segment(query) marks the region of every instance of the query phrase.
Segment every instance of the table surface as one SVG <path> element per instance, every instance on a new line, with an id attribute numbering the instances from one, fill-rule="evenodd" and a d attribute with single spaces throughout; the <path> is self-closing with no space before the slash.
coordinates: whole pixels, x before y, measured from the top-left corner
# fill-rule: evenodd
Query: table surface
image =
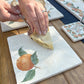
<path id="1" fill-rule="evenodd" d="M 14 72 L 11 58 L 9 51 L 7 40 L 7 37 L 14 35 L 15 35 L 27 32 L 28 30 L 28 28 L 24 28 L 16 30 L 10 31 L 11 32 L 2 33 L 1 28 L 0 26 L 0 84 L 16 84 L 16 81 Z M 45 80 L 38 83 L 36 84 L 84 84 L 84 64 L 83 62 L 83 64 L 81 64 L 81 65 L 77 67 L 62 73 L 58 75 L 57 75 Z M 70 40 L 66 34 L 61 30 L 61 26 L 64 25 L 62 21 L 58 19 L 58 20 L 51 21 L 49 25 L 53 25 L 62 36 L 73 49 L 78 55 L 82 60 L 84 62 L 84 48 L 84 43 L 81 42 L 81 41 L 74 43 Z"/>

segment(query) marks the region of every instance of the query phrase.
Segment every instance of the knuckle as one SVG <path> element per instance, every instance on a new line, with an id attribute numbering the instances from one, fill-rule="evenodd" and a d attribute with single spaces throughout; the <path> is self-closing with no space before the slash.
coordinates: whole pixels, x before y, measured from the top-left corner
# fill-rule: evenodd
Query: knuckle
<path id="1" fill-rule="evenodd" d="M 37 17 L 33 17 L 33 21 L 36 22 L 37 22 Z"/>
<path id="2" fill-rule="evenodd" d="M 28 6 L 27 7 L 30 9 L 32 9 L 32 5 L 34 4 L 30 3 L 26 5 Z"/>
<path id="3" fill-rule="evenodd" d="M 43 21 L 44 19 L 44 17 L 42 16 L 40 16 L 40 20 Z"/>
<path id="4" fill-rule="evenodd" d="M 48 14 L 46 13 L 43 15 L 47 18 L 48 18 Z"/>
<path id="5" fill-rule="evenodd" d="M 42 30 L 45 31 L 45 26 L 44 27 L 43 25 Z"/>

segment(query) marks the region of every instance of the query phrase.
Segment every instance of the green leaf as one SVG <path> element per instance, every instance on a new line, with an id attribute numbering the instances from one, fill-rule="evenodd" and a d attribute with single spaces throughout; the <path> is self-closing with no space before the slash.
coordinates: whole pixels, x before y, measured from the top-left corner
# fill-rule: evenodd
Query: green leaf
<path id="1" fill-rule="evenodd" d="M 53 9 L 54 8 L 50 8 L 49 11 Z"/>
<path id="2" fill-rule="evenodd" d="M 33 79 L 33 78 L 35 75 L 35 69 L 33 69 L 27 72 L 25 77 L 23 81 L 21 82 L 23 82 Z"/>
<path id="3" fill-rule="evenodd" d="M 49 17 L 52 17 L 50 16 L 52 15 L 48 14 Z"/>
<path id="4" fill-rule="evenodd" d="M 79 6 L 76 8 L 79 9 Z"/>
<path id="5" fill-rule="evenodd" d="M 82 18 L 84 21 L 84 16 Z"/>
<path id="6" fill-rule="evenodd" d="M 14 22 L 14 21 L 10 21 L 9 24 L 15 23 Z"/>
<path id="7" fill-rule="evenodd" d="M 38 59 L 36 53 L 36 51 L 31 57 L 32 62 L 35 66 L 38 62 Z"/>
<path id="8" fill-rule="evenodd" d="M 18 54 L 21 56 L 25 54 L 27 54 L 27 52 L 25 52 L 22 48 L 22 47 L 18 50 Z"/>

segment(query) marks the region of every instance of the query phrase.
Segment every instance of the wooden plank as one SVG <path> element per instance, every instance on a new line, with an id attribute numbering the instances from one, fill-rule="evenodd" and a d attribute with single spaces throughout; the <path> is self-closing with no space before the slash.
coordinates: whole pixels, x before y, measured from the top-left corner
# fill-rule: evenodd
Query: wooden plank
<path id="1" fill-rule="evenodd" d="M 78 55 L 83 61 L 84 59 L 84 55 L 83 57 L 84 53 L 84 44 L 80 41 L 75 43 L 71 41 L 67 35 L 62 31 L 61 26 L 65 25 L 59 20 L 54 21 L 50 22 L 54 25 L 57 30 L 61 35 L 67 42 L 73 49 Z"/>
<path id="2" fill-rule="evenodd" d="M 18 32 L 16 31 L 13 31 L 5 33 L 1 34 L 3 35 L 3 43 L 4 45 L 2 50 L 4 51 L 2 51 L 4 56 L 3 56 L 1 60 L 3 62 L 0 64 L 3 64 L 2 67 L 3 65 L 2 70 L 3 75 L 2 79 L 2 81 L 3 79 L 2 84 L 16 84 L 15 76 L 14 73 L 12 64 L 11 57 L 9 51 L 7 40 L 7 37 L 10 36 L 18 34 Z M 4 79 L 5 79 L 5 80 L 4 81 Z"/>
<path id="3" fill-rule="evenodd" d="M 0 29 L 0 84 L 6 84 L 6 83 L 10 84 L 10 80 L 9 82 L 10 79 L 8 77 L 9 73 L 8 75 L 8 69 L 6 68 L 8 68 L 7 64 L 6 60 L 7 62 L 6 57 L 6 55 L 2 53 L 5 53 L 3 41 L 3 35 L 2 37 L 1 27 Z"/>
<path id="4" fill-rule="evenodd" d="M 76 68 L 71 70 L 64 73 L 64 75 L 68 81 L 69 83 L 70 84 L 84 84 L 84 62 L 83 64 Z"/>
<path id="5" fill-rule="evenodd" d="M 22 29 L 17 30 L 19 34 L 26 33 L 28 32 L 28 28 L 26 27 L 24 28 L 20 28 Z"/>
<path id="6" fill-rule="evenodd" d="M 2 51 L 3 44 L 2 43 L 2 39 L 1 28 L 0 29 L 0 84 L 1 84 L 2 80 L 1 82 L 2 78 L 1 67 L 1 63 Z"/>
<path id="7" fill-rule="evenodd" d="M 36 84 L 56 84 L 54 83 L 61 84 L 68 84 L 66 80 L 62 74 L 61 75 L 55 76 L 48 79 L 40 82 Z M 19 34 L 26 33 L 28 30 L 28 28 L 23 28 L 25 29 L 20 29 L 18 30 Z M 49 25 L 51 26 L 51 24 L 52 26 L 51 21 Z"/>
<path id="8" fill-rule="evenodd" d="M 83 64 L 75 68 L 64 73 L 64 75 L 66 79 L 69 83 L 70 84 L 84 84 L 84 62 Z M 75 51 L 79 56 L 83 61 L 84 59 L 84 45 L 81 41 L 74 43 L 67 37 L 65 33 L 61 30 L 61 26 L 64 25 L 60 20 L 56 21 L 53 21 L 52 23 L 63 37 L 68 43 Z"/>

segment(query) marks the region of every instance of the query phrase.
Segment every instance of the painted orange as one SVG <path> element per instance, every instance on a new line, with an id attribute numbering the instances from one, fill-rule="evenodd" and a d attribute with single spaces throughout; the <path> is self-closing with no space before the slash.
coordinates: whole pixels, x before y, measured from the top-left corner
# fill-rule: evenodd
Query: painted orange
<path id="1" fill-rule="evenodd" d="M 77 12 L 79 10 L 77 8 L 73 8 L 71 9 Z"/>
<path id="2" fill-rule="evenodd" d="M 69 30 L 67 30 L 67 32 L 72 32 Z"/>
<path id="3" fill-rule="evenodd" d="M 83 13 L 79 13 L 79 16 L 83 17 Z"/>
<path id="4" fill-rule="evenodd" d="M 72 8 L 72 10 L 73 10 L 80 13 L 82 12 L 80 9 L 76 8 Z"/>
<path id="5" fill-rule="evenodd" d="M 78 8 L 78 12 L 81 13 L 83 11 L 79 9 Z"/>
<path id="6" fill-rule="evenodd" d="M 78 38 L 78 35 L 74 35 L 75 38 Z"/>
<path id="7" fill-rule="evenodd" d="M 64 28 L 67 28 L 67 26 L 64 26 Z"/>
<path id="8" fill-rule="evenodd" d="M 71 7 L 73 5 L 71 3 L 67 3 L 67 6 Z"/>
<path id="9" fill-rule="evenodd" d="M 69 29 L 71 26 L 72 25 L 68 25 Z"/>
<path id="10" fill-rule="evenodd" d="M 31 56 L 33 55 L 30 54 L 27 54 L 23 55 L 17 59 L 16 66 L 17 64 L 18 69 L 23 70 L 21 71 L 26 71 L 31 69 L 35 66 L 34 65 L 31 60 Z"/>
<path id="11" fill-rule="evenodd" d="M 82 35 L 80 34 L 77 35 L 80 37 L 82 37 Z"/>
<path id="12" fill-rule="evenodd" d="M 24 22 L 24 20 L 20 19 L 18 20 L 16 21 L 18 22 Z"/>
<path id="13" fill-rule="evenodd" d="M 72 34 L 75 34 L 75 32 L 72 32 Z"/>

